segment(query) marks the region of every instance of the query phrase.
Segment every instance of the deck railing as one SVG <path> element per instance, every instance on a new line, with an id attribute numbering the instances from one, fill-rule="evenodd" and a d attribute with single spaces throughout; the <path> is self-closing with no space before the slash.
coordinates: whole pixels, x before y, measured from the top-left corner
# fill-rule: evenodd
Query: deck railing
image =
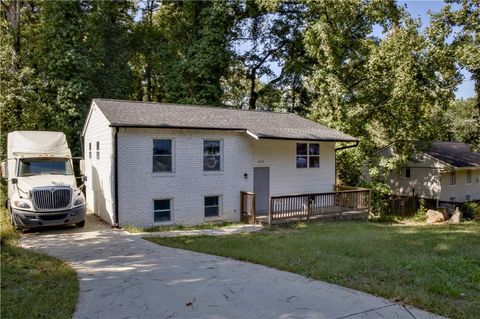
<path id="1" fill-rule="evenodd" d="M 270 197 L 270 207 L 268 219 L 268 224 L 285 221 L 294 220 L 308 220 L 314 218 L 342 216 L 342 215 L 362 212 L 368 214 L 370 211 L 370 190 L 362 188 L 354 188 L 335 185 L 333 192 L 325 193 L 302 194 L 296 195 L 274 196 Z"/>
<path id="2" fill-rule="evenodd" d="M 240 194 L 240 212 L 242 221 L 249 223 L 255 223 L 256 214 L 255 199 L 255 193 L 251 192 L 245 192 L 241 191 Z"/>

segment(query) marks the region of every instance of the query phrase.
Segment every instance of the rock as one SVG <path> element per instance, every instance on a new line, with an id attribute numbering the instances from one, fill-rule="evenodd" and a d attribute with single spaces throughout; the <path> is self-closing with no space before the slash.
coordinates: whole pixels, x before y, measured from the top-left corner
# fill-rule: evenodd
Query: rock
<path id="1" fill-rule="evenodd" d="M 456 224 L 460 223 L 462 218 L 462 214 L 459 209 L 457 206 L 454 213 L 449 220 L 449 223 Z"/>
<path id="2" fill-rule="evenodd" d="M 442 213 L 435 210 L 429 209 L 426 214 L 427 218 L 425 223 L 430 224 L 442 222 L 444 221 L 444 217 Z"/>

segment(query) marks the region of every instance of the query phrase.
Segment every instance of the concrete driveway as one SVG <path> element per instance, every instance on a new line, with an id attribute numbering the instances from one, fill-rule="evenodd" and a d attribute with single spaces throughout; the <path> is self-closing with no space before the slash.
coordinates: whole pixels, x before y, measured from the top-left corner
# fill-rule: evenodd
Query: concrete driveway
<path id="1" fill-rule="evenodd" d="M 163 247 L 144 240 L 137 236 L 118 230 L 112 230 L 90 214 L 85 229 L 65 228 L 25 234 L 20 241 L 22 246 L 60 258 L 70 263 L 78 273 L 80 284 L 80 294 L 74 318 L 243 318 L 390 318 L 441 318 L 414 308 L 401 306 L 382 298 L 323 282 L 311 280 L 298 275 L 253 264 L 210 255 Z"/>

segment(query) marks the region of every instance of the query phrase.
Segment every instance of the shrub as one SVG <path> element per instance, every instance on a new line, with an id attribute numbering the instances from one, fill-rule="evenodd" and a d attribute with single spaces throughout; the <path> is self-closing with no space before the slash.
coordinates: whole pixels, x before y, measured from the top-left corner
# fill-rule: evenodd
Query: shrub
<path id="1" fill-rule="evenodd" d="M 464 219 L 469 220 L 480 220 L 480 204 L 476 202 L 464 202 L 460 208 L 461 211 Z"/>

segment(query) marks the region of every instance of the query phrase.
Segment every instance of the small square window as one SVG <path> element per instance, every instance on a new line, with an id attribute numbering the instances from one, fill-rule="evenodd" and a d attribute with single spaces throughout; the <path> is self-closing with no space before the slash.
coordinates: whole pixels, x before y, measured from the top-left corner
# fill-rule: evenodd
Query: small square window
<path id="1" fill-rule="evenodd" d="M 409 178 L 411 177 L 411 169 L 410 167 L 406 167 L 405 169 L 404 167 L 404 177 Z"/>
<path id="2" fill-rule="evenodd" d="M 89 159 L 92 159 L 92 144 L 90 141 L 88 151 L 89 156 L 88 154 Z"/>
<path id="3" fill-rule="evenodd" d="M 100 143 L 98 140 L 96 143 L 96 159 L 99 160 L 100 158 Z"/>
<path id="4" fill-rule="evenodd" d="M 154 200 L 154 222 L 162 222 L 171 221 L 171 200 L 169 199 L 165 199 L 163 200 Z"/>
<path id="5" fill-rule="evenodd" d="M 317 143 L 296 143 L 296 168 L 320 168 L 320 145 Z"/>
<path id="6" fill-rule="evenodd" d="M 204 209 L 205 217 L 214 217 L 219 216 L 220 211 L 219 200 L 219 196 L 206 196 L 204 199 Z"/>

